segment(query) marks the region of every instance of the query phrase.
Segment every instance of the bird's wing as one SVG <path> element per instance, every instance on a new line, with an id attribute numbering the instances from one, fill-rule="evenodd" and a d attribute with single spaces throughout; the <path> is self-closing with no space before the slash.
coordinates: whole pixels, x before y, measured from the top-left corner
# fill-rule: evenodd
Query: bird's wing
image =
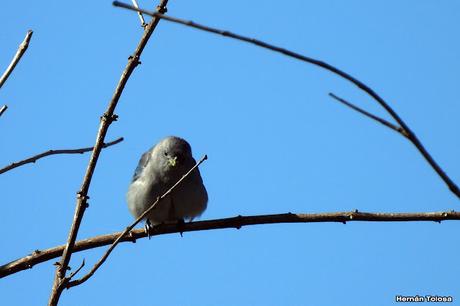
<path id="1" fill-rule="evenodd" d="M 135 170 L 132 180 L 132 182 L 136 181 L 141 175 L 142 172 L 146 166 L 150 158 L 151 152 L 151 150 L 149 150 L 142 155 L 140 160 Z"/>

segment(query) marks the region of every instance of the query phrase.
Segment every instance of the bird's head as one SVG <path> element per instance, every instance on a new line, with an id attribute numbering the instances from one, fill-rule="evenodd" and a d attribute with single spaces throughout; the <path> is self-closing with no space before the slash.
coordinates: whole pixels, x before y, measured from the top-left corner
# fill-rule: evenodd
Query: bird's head
<path id="1" fill-rule="evenodd" d="M 175 169 L 190 168 L 194 163 L 190 146 L 184 139 L 176 137 L 167 137 L 160 143 L 161 151 L 163 158 L 168 169 Z"/>

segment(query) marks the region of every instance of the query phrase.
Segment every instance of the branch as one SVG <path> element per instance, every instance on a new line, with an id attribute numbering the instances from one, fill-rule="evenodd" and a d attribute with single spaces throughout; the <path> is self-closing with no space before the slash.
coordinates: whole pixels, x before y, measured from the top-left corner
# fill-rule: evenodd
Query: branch
<path id="1" fill-rule="evenodd" d="M 389 122 L 370 113 L 331 93 L 329 95 L 338 101 L 346 105 L 364 115 L 386 126 L 391 129 L 396 130 L 399 134 L 403 136 L 407 139 L 413 144 L 439 176 L 446 184 L 451 192 L 455 194 L 460 199 L 460 188 L 457 186 L 437 163 L 430 154 L 425 148 L 416 135 L 398 115 L 392 111 L 390 107 L 387 103 L 383 101 L 379 102 L 389 114 L 400 126 L 396 126 Z"/>
<path id="2" fill-rule="evenodd" d="M 339 97 L 332 93 L 329 93 L 329 97 L 330 96 L 335 99 L 339 102 L 362 114 L 365 116 L 370 118 L 393 130 L 397 132 L 405 137 L 407 137 L 407 136 L 402 128 L 395 125 L 384 119 L 370 113 L 351 103 L 342 98 Z"/>
<path id="3" fill-rule="evenodd" d="M 207 159 L 207 155 L 206 155 L 197 163 L 185 174 L 169 189 L 160 197 L 158 197 L 154 203 L 146 210 L 129 226 L 121 233 L 101 258 L 85 276 L 78 280 L 72 281 L 67 284 L 67 288 L 73 287 L 81 284 L 88 280 L 98 269 L 106 260 L 113 250 L 126 235 L 141 221 L 157 206 L 159 202 L 167 196 L 187 177 L 202 163 Z"/>
<path id="4" fill-rule="evenodd" d="M 0 89 L 6 81 L 13 70 L 27 49 L 32 36 L 33 32 L 32 30 L 28 30 L 24 39 L 22 43 L 20 44 L 18 49 L 11 62 L 3 74 L 0 78 Z"/>
<path id="5" fill-rule="evenodd" d="M 0 109 L 0 115 L 1 117 L 3 113 L 7 110 L 8 106 L 7 105 L 3 105 Z"/>
<path id="6" fill-rule="evenodd" d="M 430 155 L 416 136 L 411 130 L 392 108 L 372 89 L 357 79 L 343 71 L 325 62 L 317 60 L 271 44 L 252 38 L 232 33 L 228 31 L 218 29 L 195 23 L 196 22 L 181 19 L 141 9 L 138 9 L 130 5 L 116 1 L 112 4 L 117 7 L 121 7 L 148 15 L 161 18 L 166 20 L 172 22 L 195 28 L 197 29 L 242 41 L 276 52 L 280 53 L 293 58 L 312 64 L 327 70 L 349 81 L 355 85 L 370 96 L 385 109 L 386 112 L 399 124 L 409 140 L 415 145 L 418 150 L 429 164 L 446 184 L 451 191 L 460 199 L 460 189 L 442 169 Z"/>
<path id="7" fill-rule="evenodd" d="M 69 275 L 69 279 L 72 279 L 85 265 L 85 259 L 83 259 L 82 263 L 79 268 L 78 268 L 73 272 Z"/>
<path id="8" fill-rule="evenodd" d="M 88 192 L 91 182 L 107 131 L 111 123 L 117 119 L 117 115 L 113 114 L 117 105 L 124 88 L 131 74 L 140 62 L 139 59 L 150 37 L 161 18 L 155 16 L 145 28 L 143 35 L 133 55 L 128 58 L 128 62 L 121 76 L 111 100 L 108 105 L 106 112 L 101 117 L 101 122 L 97 133 L 96 142 L 80 189 L 77 194 L 76 205 L 72 224 L 69 233 L 66 245 L 59 264 L 56 269 L 55 275 L 48 305 L 53 306 L 57 305 L 61 294 L 69 279 L 65 277 L 68 266 L 70 261 L 77 235 L 85 210 L 87 207 Z M 159 5 L 156 10 L 161 13 L 165 13 L 168 0 L 161 0 Z"/>
<path id="9" fill-rule="evenodd" d="M 13 169 L 29 163 L 35 163 L 37 160 L 47 156 L 61 154 L 82 154 L 86 152 L 92 151 L 94 147 L 86 147 L 88 148 L 71 149 L 50 150 L 39 154 L 26 159 L 22 160 L 18 162 L 14 162 L 9 165 L 5 167 L 0 169 L 0 174 L 4 173 Z M 102 148 L 106 148 L 119 143 L 124 140 L 122 136 L 120 138 L 102 145 Z"/>
<path id="10" fill-rule="evenodd" d="M 244 226 L 254 225 L 288 223 L 314 223 L 337 222 L 341 223 L 352 222 L 360 222 L 364 221 L 371 222 L 438 222 L 450 220 L 460 220 L 460 212 L 451 211 L 449 212 L 428 212 L 406 213 L 371 213 L 355 211 L 349 212 L 338 212 L 307 214 L 297 214 L 289 213 L 269 215 L 243 216 L 239 216 L 221 219 L 209 220 L 193 222 L 182 224 L 161 224 L 152 228 L 151 236 L 187 232 L 233 228 L 239 229 Z M 65 246 L 63 245 L 43 250 L 37 250 L 29 255 L 0 266 L 0 278 L 31 268 L 36 265 L 58 257 L 62 255 Z M 131 242 L 135 243 L 137 239 L 146 238 L 148 233 L 143 229 L 130 230 L 129 235 L 125 235 L 120 239 L 122 232 L 117 232 L 110 234 L 102 235 L 80 240 L 75 243 L 74 252 L 79 252 L 112 244 L 118 239 L 121 242 Z"/>

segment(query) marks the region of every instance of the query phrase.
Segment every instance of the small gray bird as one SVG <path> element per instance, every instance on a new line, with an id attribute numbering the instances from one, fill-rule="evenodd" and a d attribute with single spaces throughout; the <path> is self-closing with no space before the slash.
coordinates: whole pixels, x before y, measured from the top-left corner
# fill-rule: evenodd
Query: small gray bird
<path id="1" fill-rule="evenodd" d="M 136 169 L 127 194 L 127 199 L 128 207 L 132 215 L 137 218 L 182 177 L 187 172 L 197 163 L 192 155 L 191 148 L 187 141 L 178 137 L 171 136 L 162 140 L 147 152 L 143 154 Z M 166 197 L 160 201 L 152 211 L 147 215 L 146 226 L 148 232 L 151 225 L 169 222 L 177 222 L 187 220 L 191 220 L 196 217 L 201 215 L 207 207 L 208 196 L 198 168 L 197 168 Z"/>

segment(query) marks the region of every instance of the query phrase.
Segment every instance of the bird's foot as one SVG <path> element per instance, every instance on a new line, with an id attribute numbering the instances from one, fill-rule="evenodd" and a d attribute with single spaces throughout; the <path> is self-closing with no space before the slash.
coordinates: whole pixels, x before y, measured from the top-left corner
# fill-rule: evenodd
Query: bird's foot
<path id="1" fill-rule="evenodd" d="M 185 222 L 183 218 L 179 219 L 177 221 L 177 226 L 180 231 L 179 234 L 180 232 L 181 237 L 183 237 L 183 233 L 182 229 L 184 228 Z"/>
<path id="2" fill-rule="evenodd" d="M 145 232 L 147 234 L 149 241 L 152 235 L 151 231 L 152 229 L 152 225 L 150 221 L 150 220 L 147 219 L 144 226 Z"/>

